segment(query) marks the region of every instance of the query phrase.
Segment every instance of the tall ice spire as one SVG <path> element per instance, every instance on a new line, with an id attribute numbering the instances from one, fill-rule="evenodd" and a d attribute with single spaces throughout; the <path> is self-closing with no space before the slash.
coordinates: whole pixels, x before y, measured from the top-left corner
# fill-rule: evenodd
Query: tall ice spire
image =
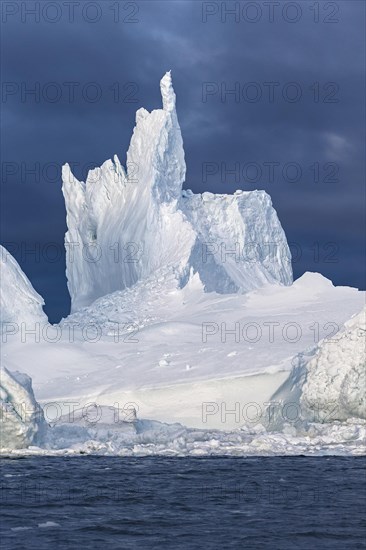
<path id="1" fill-rule="evenodd" d="M 163 104 L 163 109 L 170 112 L 175 110 L 176 98 L 172 83 L 171 71 L 167 71 L 163 77 L 160 82 L 160 86 Z"/>

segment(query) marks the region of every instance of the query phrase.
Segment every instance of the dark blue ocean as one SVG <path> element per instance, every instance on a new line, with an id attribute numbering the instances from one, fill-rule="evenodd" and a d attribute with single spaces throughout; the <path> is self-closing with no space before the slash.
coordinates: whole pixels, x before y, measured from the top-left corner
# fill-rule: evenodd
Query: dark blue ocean
<path id="1" fill-rule="evenodd" d="M 365 535 L 366 483 L 364 458 L 305 457 L 241 458 L 131 458 L 84 456 L 80 457 L 32 457 L 1 460 L 1 549 L 172 549 L 302 549 L 306 550 L 337 549 L 344 550 L 366 548 Z"/>

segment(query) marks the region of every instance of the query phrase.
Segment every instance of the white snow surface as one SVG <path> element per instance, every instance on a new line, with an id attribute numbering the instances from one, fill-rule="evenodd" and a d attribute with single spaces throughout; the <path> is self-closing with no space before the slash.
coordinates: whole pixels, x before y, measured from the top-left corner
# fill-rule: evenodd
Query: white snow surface
<path id="1" fill-rule="evenodd" d="M 47 409 L 48 416 L 66 414 L 70 407 L 79 409 L 93 402 L 99 406 L 124 408 L 126 404 L 133 404 L 139 418 L 148 418 L 165 423 L 177 422 L 190 428 L 232 430 L 252 421 L 257 409 L 258 422 L 265 422 L 266 405 L 286 382 L 285 398 L 299 402 L 300 393 L 294 399 L 290 389 L 295 385 L 293 370 L 298 354 L 305 350 L 310 359 L 315 352 L 319 341 L 341 329 L 344 322 L 362 309 L 365 294 L 349 287 L 337 287 L 319 274 L 307 273 L 290 287 L 271 285 L 245 294 L 229 295 L 205 292 L 197 274 L 192 276 L 185 288 L 178 288 L 176 279 L 159 272 L 146 281 L 99 299 L 92 305 L 71 315 L 58 326 L 48 326 L 38 342 L 32 335 L 24 343 L 21 333 L 8 337 L 3 353 L 9 367 L 15 370 L 22 368 L 32 377 L 37 398 Z"/>
<path id="2" fill-rule="evenodd" d="M 67 252 L 67 276 L 73 311 L 89 305 L 96 299 L 112 292 L 130 287 L 162 269 L 169 269 L 182 288 L 188 280 L 191 270 L 198 272 L 206 292 L 214 291 L 222 293 L 245 292 L 269 283 L 292 284 L 291 256 L 283 230 L 268 195 L 263 191 L 237 192 L 233 195 L 216 195 L 209 193 L 195 195 L 190 191 L 182 191 L 186 170 L 182 138 L 176 112 L 176 99 L 169 71 L 160 82 L 163 108 L 149 112 L 141 107 L 136 114 L 136 124 L 127 154 L 126 170 L 121 164 L 117 156 L 90 172 L 85 183 L 77 180 L 72 173 L 68 164 L 63 167 L 63 191 L 66 205 L 68 230 L 65 237 Z"/>
<path id="3" fill-rule="evenodd" d="M 38 322 L 39 334 L 7 333 L 1 359 L 13 370 L 24 370 L 32 376 L 35 393 L 44 410 L 46 421 L 51 425 L 42 441 L 37 440 L 38 424 L 20 422 L 14 413 L 1 446 L 4 454 L 69 454 L 88 453 L 126 455 L 166 455 L 189 456 L 211 455 L 336 454 L 361 454 L 365 452 L 365 416 L 361 398 L 363 325 L 359 314 L 342 328 L 343 323 L 362 308 L 365 294 L 349 287 L 334 287 L 330 281 L 315 273 L 306 273 L 291 286 L 269 285 L 245 294 L 230 295 L 205 293 L 197 272 L 182 290 L 170 271 L 159 270 L 155 275 L 133 287 L 103 297 L 54 326 Z M 20 379 L 7 372 L 2 399 L 17 406 L 27 398 L 29 411 L 36 410 L 28 381 L 23 381 L 9 400 L 9 387 Z M 342 415 L 335 418 L 328 402 L 335 400 L 342 405 Z M 274 422 L 268 418 L 268 403 L 280 403 Z M 292 408 L 284 415 L 284 407 L 294 404 L 300 409 L 299 418 L 292 419 Z M 340 377 L 335 383 L 331 374 L 334 367 Z M 324 414 L 319 417 L 313 414 L 318 406 Z"/>
<path id="4" fill-rule="evenodd" d="M 44 300 L 35 290 L 15 259 L 4 247 L 0 245 L 0 314 L 1 324 L 8 323 L 10 331 L 10 322 L 17 326 L 21 323 L 42 322 L 46 322 L 47 318 L 42 308 L 44 304 Z"/>

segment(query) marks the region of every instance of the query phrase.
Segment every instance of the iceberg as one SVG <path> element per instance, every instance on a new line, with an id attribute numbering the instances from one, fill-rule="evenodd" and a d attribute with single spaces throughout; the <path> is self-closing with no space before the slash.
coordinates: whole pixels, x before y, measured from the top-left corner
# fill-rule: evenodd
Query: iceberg
<path id="1" fill-rule="evenodd" d="M 269 197 L 264 191 L 243 192 L 239 191 L 232 195 L 206 193 L 195 195 L 190 191 L 182 190 L 186 172 L 183 143 L 176 111 L 176 101 L 170 71 L 160 81 L 163 108 L 149 112 L 141 107 L 136 114 L 136 124 L 127 154 L 126 169 L 122 166 L 117 156 L 107 161 L 99 168 L 89 171 L 86 182 L 78 181 L 72 173 L 68 164 L 64 165 L 62 173 L 68 230 L 65 237 L 67 253 L 67 276 L 73 312 L 90 304 L 100 297 L 132 286 L 163 268 L 174 275 L 180 287 L 186 286 L 192 271 L 198 273 L 206 292 L 232 293 L 243 292 L 260 287 L 267 283 L 290 285 L 292 281 L 291 257 L 285 235 Z"/>
<path id="2" fill-rule="evenodd" d="M 68 228 L 65 238 L 67 257 L 66 271 L 72 303 L 72 313 L 56 325 L 49 325 L 42 309 L 43 302 L 15 260 L 2 248 L 1 316 L 5 326 L 25 323 L 27 329 L 40 322 L 45 325 L 36 337 L 30 329 L 22 339 L 22 329 L 7 330 L 2 353 L 8 369 L 2 371 L 1 407 L 8 412 L 3 445 L 15 449 L 42 444 L 42 450 L 29 449 L 29 453 L 99 453 L 129 455 L 273 454 L 339 452 L 361 453 L 366 423 L 365 402 L 364 314 L 359 313 L 364 304 L 364 294 L 355 288 L 337 287 L 319 273 L 306 273 L 293 283 L 290 254 L 286 237 L 268 195 L 264 191 L 236 192 L 232 195 L 194 192 L 182 189 L 186 171 L 183 146 L 171 76 L 168 72 L 160 82 L 163 108 L 150 112 L 139 108 L 125 166 L 115 157 L 89 173 L 85 183 L 76 179 L 67 164 L 63 168 L 63 184 Z M 301 411 L 295 422 L 278 413 L 267 421 L 269 403 L 291 404 Z M 30 416 L 25 421 L 17 415 L 17 406 L 26 401 Z M 29 377 L 14 372 L 20 369 L 32 377 L 35 396 L 45 412 L 37 416 L 37 406 Z M 91 422 L 84 412 L 90 408 L 101 413 L 101 419 Z M 49 408 L 57 412 L 42 438 Z M 131 418 L 115 422 L 116 413 L 127 410 Z M 329 417 L 329 403 L 337 404 L 336 412 Z M 69 421 L 70 406 L 74 410 L 73 422 Z"/>

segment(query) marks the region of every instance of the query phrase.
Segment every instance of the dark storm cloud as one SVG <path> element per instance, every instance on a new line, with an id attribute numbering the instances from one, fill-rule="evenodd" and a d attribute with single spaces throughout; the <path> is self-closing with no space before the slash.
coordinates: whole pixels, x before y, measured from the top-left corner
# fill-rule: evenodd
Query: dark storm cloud
<path id="1" fill-rule="evenodd" d="M 54 25 L 43 19 L 37 24 L 30 15 L 22 24 L 20 15 L 8 16 L 2 27 L 2 81 L 19 87 L 19 92 L 2 95 L 3 144 L 2 163 L 17 163 L 18 171 L 14 174 L 7 172 L 2 182 L 2 241 L 15 243 L 14 254 L 38 291 L 45 297 L 51 321 L 67 314 L 69 305 L 64 272 L 64 256 L 53 263 L 21 253 L 21 244 L 56 242 L 61 250 L 65 228 L 65 214 L 60 178 L 36 177 L 26 171 L 36 164 L 73 162 L 77 178 L 86 178 L 87 165 L 99 165 L 116 152 L 123 163 L 133 128 L 136 109 L 142 106 L 150 110 L 161 105 L 158 82 L 166 70 L 171 69 L 178 100 L 178 113 L 185 145 L 187 168 L 186 186 L 196 191 L 229 192 L 262 188 L 270 194 L 289 241 L 300 244 L 303 254 L 294 264 L 295 275 L 299 277 L 306 269 L 320 271 L 336 283 L 364 287 L 363 239 L 364 177 L 364 2 L 338 0 L 338 22 L 324 23 L 324 18 L 330 15 L 328 3 L 320 2 L 320 22 L 316 23 L 308 2 L 294 2 L 301 10 L 301 18 L 292 24 L 284 20 L 282 11 L 286 2 L 281 2 L 273 22 L 269 22 L 264 2 L 254 2 L 263 12 L 257 23 L 245 21 L 241 13 L 239 22 L 229 15 L 222 23 L 224 2 L 212 2 L 209 9 L 218 12 L 202 21 L 202 13 L 208 4 L 185 1 L 138 2 L 137 23 L 122 22 L 132 9 L 121 1 L 119 23 L 113 22 L 112 2 L 100 2 L 103 17 L 94 24 L 84 20 L 79 12 L 85 4 L 81 1 L 72 24 L 64 14 Z M 62 91 L 60 100 L 52 102 L 41 96 L 38 104 L 29 95 L 21 102 L 21 86 L 33 87 L 38 82 L 42 89 L 54 81 Z M 99 101 L 86 101 L 81 92 L 89 82 L 96 82 L 103 93 Z M 300 180 L 291 183 L 282 176 L 287 163 L 296 163 L 302 171 Z M 249 181 L 254 172 L 246 172 L 249 163 L 263 171 L 257 181 Z M 285 88 L 289 82 L 295 82 L 302 95 L 298 101 L 290 102 L 295 87 Z M 327 261 L 328 243 L 335 243 L 338 248 L 331 261 Z M 68 94 L 67 82 L 78 82 L 73 101 Z M 278 163 L 273 181 L 268 177 L 268 162 Z M 240 98 L 220 92 L 233 89 L 238 82 Z M 257 102 L 248 101 L 248 96 L 256 90 L 263 94 Z M 268 82 L 275 83 L 273 101 L 268 100 Z M 336 177 L 327 181 L 332 168 L 329 161 L 337 166 Z M 213 175 L 207 174 L 207 162 L 218 168 Z M 216 92 L 204 97 L 209 82 Z M 240 175 L 226 173 L 239 164 Z M 319 247 L 318 258 L 314 252 L 314 245 Z M 116 85 L 119 89 L 119 101 L 116 101 Z M 230 8 L 236 2 L 225 2 Z M 240 2 L 240 10 L 248 3 Z"/>

